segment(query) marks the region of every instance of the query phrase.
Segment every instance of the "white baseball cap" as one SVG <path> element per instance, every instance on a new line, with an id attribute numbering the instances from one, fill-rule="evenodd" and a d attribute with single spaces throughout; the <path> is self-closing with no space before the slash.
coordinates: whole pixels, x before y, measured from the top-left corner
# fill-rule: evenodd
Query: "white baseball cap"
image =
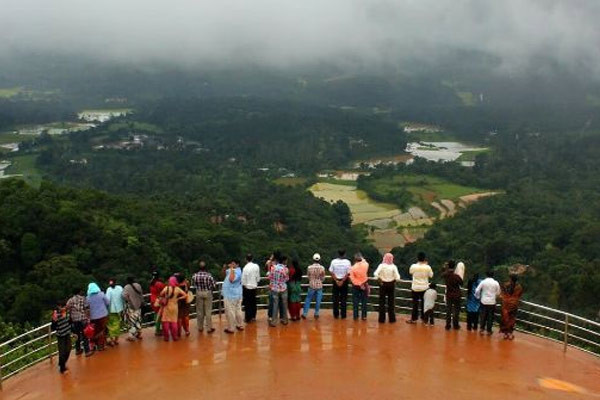
<path id="1" fill-rule="evenodd" d="M 316 261 L 320 261 L 321 257 L 319 253 L 315 253 L 313 256 L 313 260 Z"/>

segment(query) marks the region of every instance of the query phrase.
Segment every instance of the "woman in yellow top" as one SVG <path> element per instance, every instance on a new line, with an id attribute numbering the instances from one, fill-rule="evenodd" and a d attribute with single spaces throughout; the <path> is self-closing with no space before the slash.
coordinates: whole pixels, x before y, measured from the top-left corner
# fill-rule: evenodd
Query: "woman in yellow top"
<path id="1" fill-rule="evenodd" d="M 363 257 L 361 253 L 356 253 L 354 257 L 354 263 L 349 272 L 349 277 L 352 284 L 353 315 L 353 320 L 358 320 L 359 312 L 359 303 L 361 310 L 361 316 L 362 320 L 367 320 L 367 300 L 369 295 L 368 272 L 369 265 Z"/>
<path id="2" fill-rule="evenodd" d="M 177 277 L 173 276 L 169 280 L 169 285 L 162 290 L 160 294 L 160 301 L 163 303 L 160 311 L 163 331 L 163 337 L 165 341 L 169 341 L 169 331 L 171 334 L 173 341 L 177 341 L 179 339 L 178 318 L 178 301 L 187 297 L 186 293 L 182 289 L 178 287 Z"/>

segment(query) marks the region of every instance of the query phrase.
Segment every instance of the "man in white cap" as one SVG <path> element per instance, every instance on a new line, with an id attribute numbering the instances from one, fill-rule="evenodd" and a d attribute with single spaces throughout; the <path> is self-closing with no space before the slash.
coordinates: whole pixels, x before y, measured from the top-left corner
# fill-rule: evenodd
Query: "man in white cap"
<path id="1" fill-rule="evenodd" d="M 313 256 L 313 264 L 307 267 L 307 274 L 309 282 L 309 287 L 307 295 L 305 299 L 302 317 L 302 319 L 306 319 L 307 314 L 308 314 L 313 297 L 316 295 L 316 302 L 314 315 L 315 319 L 319 318 L 320 305 L 323 294 L 323 281 L 325 277 L 325 268 L 320 264 L 321 256 L 316 252 Z"/>

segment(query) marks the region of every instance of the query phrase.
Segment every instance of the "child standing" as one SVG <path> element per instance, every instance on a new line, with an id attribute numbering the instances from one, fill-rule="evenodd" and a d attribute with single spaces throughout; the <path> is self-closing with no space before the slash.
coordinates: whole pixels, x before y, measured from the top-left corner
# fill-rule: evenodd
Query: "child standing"
<path id="1" fill-rule="evenodd" d="M 65 303 L 60 301 L 53 312 L 51 328 L 56 331 L 57 342 L 59 362 L 59 370 L 61 374 L 65 373 L 67 371 L 66 364 L 70 355 L 72 345 L 71 340 L 71 330 L 72 328 L 70 318 L 66 310 Z"/>
<path id="2" fill-rule="evenodd" d="M 301 302 L 301 288 L 302 272 L 300 268 L 299 264 L 297 260 L 292 260 L 292 267 L 290 270 L 290 278 L 287 283 L 288 289 L 288 307 L 290 315 L 292 321 L 296 321 L 300 320 Z M 292 270 L 293 268 L 293 276 L 292 274 Z"/>
<path id="3" fill-rule="evenodd" d="M 433 326 L 434 324 L 434 313 L 435 303 L 437 299 L 438 294 L 436 290 L 436 283 L 430 283 L 429 288 L 425 291 L 424 296 L 424 323 Z"/>
<path id="4" fill-rule="evenodd" d="M 479 299 L 475 295 L 475 291 L 478 286 L 482 280 L 477 272 L 469 281 L 467 287 L 468 292 L 467 295 L 467 331 L 477 331 L 478 327 L 480 306 L 481 304 Z"/>

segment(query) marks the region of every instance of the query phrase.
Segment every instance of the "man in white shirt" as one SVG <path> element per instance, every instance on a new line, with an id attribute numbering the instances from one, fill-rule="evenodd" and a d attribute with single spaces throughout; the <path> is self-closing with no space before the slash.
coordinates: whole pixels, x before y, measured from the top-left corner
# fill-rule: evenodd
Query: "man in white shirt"
<path id="1" fill-rule="evenodd" d="M 243 301 L 245 313 L 245 321 L 247 324 L 256 320 L 257 306 L 256 297 L 257 289 L 260 279 L 260 269 L 258 265 L 254 263 L 252 254 L 249 254 L 245 257 L 247 262 L 243 269 L 242 274 L 243 297 Z"/>
<path id="2" fill-rule="evenodd" d="M 491 270 L 486 273 L 487 278 L 480 282 L 475 291 L 475 297 L 480 299 L 481 303 L 480 318 L 480 334 L 483 335 L 485 329 L 488 335 L 492 335 L 492 328 L 497 298 L 500 294 L 500 284 L 493 278 L 494 274 Z"/>
<path id="3" fill-rule="evenodd" d="M 412 295 L 412 310 L 411 319 L 406 321 L 408 323 L 415 324 L 419 317 L 425 322 L 424 307 L 424 293 L 429 287 L 429 279 L 433 277 L 433 273 L 432 269 L 427 262 L 425 253 L 419 252 L 417 256 L 417 263 L 411 265 L 409 272 L 412 277 L 412 283 L 411 287 Z"/>
<path id="4" fill-rule="evenodd" d="M 341 316 L 342 320 L 346 318 L 348 287 L 348 276 L 351 265 L 351 261 L 345 258 L 345 250 L 341 249 L 338 252 L 338 257 L 332 260 L 329 269 L 331 275 L 333 280 L 333 288 L 332 292 L 333 300 L 333 314 L 335 319 L 337 319 Z"/>

